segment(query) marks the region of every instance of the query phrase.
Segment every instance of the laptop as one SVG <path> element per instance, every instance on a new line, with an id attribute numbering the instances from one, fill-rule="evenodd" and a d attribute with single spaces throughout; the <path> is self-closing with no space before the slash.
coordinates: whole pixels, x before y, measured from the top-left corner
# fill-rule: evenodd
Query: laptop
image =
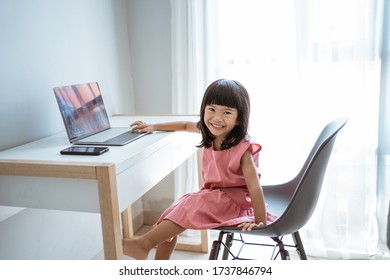
<path id="1" fill-rule="evenodd" d="M 81 84 L 57 87 L 53 88 L 70 143 L 78 145 L 93 145 L 116 146 L 122 146 L 127 144 L 146 135 L 132 132 L 130 127 L 111 127 L 99 86 L 96 82 Z"/>

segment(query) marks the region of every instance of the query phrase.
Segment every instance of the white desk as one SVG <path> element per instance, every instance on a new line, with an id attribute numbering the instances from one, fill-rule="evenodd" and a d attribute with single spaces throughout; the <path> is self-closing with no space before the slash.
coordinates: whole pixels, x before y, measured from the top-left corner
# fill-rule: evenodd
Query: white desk
<path id="1" fill-rule="evenodd" d="M 78 156 L 60 155 L 60 150 L 70 146 L 65 132 L 1 152 L 0 153 L 0 205 L 33 208 L 100 213 L 101 217 L 105 259 L 122 259 L 122 237 L 120 213 L 124 213 L 123 225 L 127 234 L 131 234 L 125 229 L 130 226 L 126 220 L 132 217 L 128 211 L 130 205 L 138 199 L 184 161 L 197 151 L 195 146 L 200 140 L 200 135 L 183 132 L 158 132 L 154 133 L 121 147 L 111 147 L 109 152 L 99 156 Z M 112 126 L 127 126 L 134 121 L 140 119 L 150 123 L 180 120 L 198 120 L 193 116 L 117 116 L 110 119 Z"/>

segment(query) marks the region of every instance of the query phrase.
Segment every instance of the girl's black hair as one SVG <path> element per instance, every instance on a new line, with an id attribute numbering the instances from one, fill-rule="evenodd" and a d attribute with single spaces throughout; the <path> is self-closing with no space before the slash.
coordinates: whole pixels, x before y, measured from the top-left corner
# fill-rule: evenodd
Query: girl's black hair
<path id="1" fill-rule="evenodd" d="M 200 110 L 200 120 L 197 125 L 202 135 L 202 140 L 198 147 L 204 147 L 208 148 L 212 146 L 212 143 L 215 138 L 208 129 L 204 121 L 205 109 L 207 105 L 215 105 L 226 106 L 232 108 L 236 108 L 238 112 L 237 120 L 237 124 L 234 129 L 230 132 L 221 144 L 221 150 L 228 149 L 237 144 L 247 135 L 250 111 L 250 99 L 247 91 L 242 84 L 234 80 L 220 79 L 209 85 L 204 94 Z"/>

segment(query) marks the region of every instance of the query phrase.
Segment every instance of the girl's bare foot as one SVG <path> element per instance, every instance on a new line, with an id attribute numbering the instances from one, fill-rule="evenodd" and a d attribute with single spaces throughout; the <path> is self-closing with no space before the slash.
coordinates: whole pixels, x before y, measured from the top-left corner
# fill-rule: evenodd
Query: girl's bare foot
<path id="1" fill-rule="evenodd" d="M 146 260 L 148 256 L 149 250 L 142 246 L 142 241 L 141 243 L 139 239 L 122 239 L 123 253 L 128 256 L 135 259 L 140 260 Z"/>

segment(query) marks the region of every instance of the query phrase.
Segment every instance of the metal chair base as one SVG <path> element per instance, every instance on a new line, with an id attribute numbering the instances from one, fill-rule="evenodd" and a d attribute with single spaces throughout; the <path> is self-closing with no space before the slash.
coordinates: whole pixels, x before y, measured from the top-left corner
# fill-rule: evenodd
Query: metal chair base
<path id="1" fill-rule="evenodd" d="M 234 233 L 230 232 L 222 231 L 219 234 L 218 240 L 215 240 L 212 245 L 211 250 L 209 257 L 210 260 L 217 260 L 219 256 L 220 249 L 223 248 L 222 260 L 232 259 L 233 260 L 252 260 L 250 259 L 241 257 L 242 251 L 245 245 L 262 246 L 273 247 L 273 251 L 270 260 L 276 260 L 279 256 L 283 260 L 290 260 L 289 252 L 285 247 L 290 247 L 295 248 L 301 260 L 307 260 L 307 258 L 300 236 L 298 232 L 293 233 L 292 236 L 294 244 L 292 245 L 283 243 L 283 236 L 279 237 L 270 237 L 275 242 L 274 244 L 260 243 L 246 242 L 243 237 L 244 234 L 238 234 L 238 238 L 234 238 Z M 237 253 L 233 253 L 231 249 L 234 241 L 237 241 L 241 243 L 241 245 Z M 226 234 L 225 241 L 222 240 Z"/>

